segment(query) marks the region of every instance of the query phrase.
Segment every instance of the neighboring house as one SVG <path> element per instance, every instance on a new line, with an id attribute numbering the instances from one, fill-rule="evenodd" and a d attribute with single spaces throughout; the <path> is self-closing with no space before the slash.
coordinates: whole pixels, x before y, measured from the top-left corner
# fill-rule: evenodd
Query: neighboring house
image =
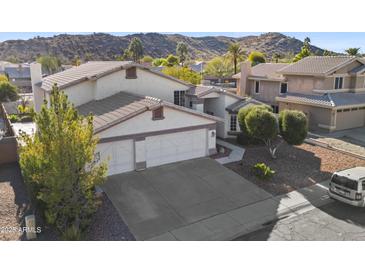
<path id="1" fill-rule="evenodd" d="M 260 101 L 272 106 L 274 112 L 277 113 L 278 111 L 278 104 L 276 101 L 276 97 L 283 93 L 287 92 L 287 85 L 284 78 L 279 74 L 275 72 L 289 64 L 275 63 L 262 63 L 252 67 L 250 62 L 246 62 L 241 64 L 241 72 L 234 75 L 233 78 L 235 78 L 237 82 L 237 94 L 244 96 L 249 96 Z"/>
<path id="2" fill-rule="evenodd" d="M 188 67 L 195 72 L 200 73 L 198 74 L 202 74 L 204 71 L 204 67 L 205 69 L 206 62 L 202 61 L 196 61 L 198 62 L 194 62 L 194 63 L 189 65 Z"/>
<path id="3" fill-rule="evenodd" d="M 131 62 L 90 62 L 52 75 L 42 79 L 40 64 L 31 64 L 35 108 L 38 112 L 44 99 L 48 99 L 53 85 L 57 84 L 65 93 L 81 114 L 94 113 L 94 132 L 100 139 L 95 157 L 96 161 L 109 158 L 109 175 L 185 160 L 211 155 L 216 152 L 216 126 L 222 119 L 190 109 L 186 107 L 185 93 L 193 86 L 174 78 L 157 72 L 152 71 L 145 67 Z"/>
<path id="4" fill-rule="evenodd" d="M 30 93 L 32 92 L 31 83 L 30 70 L 30 66 L 27 64 L 5 64 L 3 68 L 3 74 L 4 74 L 8 76 L 10 82 L 14 85 L 18 87 L 21 93 Z"/>
<path id="5" fill-rule="evenodd" d="M 204 75 L 203 77 L 202 84 L 208 86 L 215 86 L 227 89 L 231 89 L 235 90 L 236 88 L 236 79 L 232 77 L 219 77 L 207 75 Z"/>
<path id="6" fill-rule="evenodd" d="M 218 87 L 210 86 L 196 86 L 187 92 L 187 100 L 190 108 L 202 112 L 222 118 L 225 123 L 218 123 L 217 128 L 217 136 L 223 138 L 227 138 L 231 136 L 235 136 L 240 130 L 237 118 L 237 114 L 240 108 L 245 107 L 251 104 L 263 104 L 256 100 L 245 97 L 242 97 L 227 91 Z"/>
<path id="7" fill-rule="evenodd" d="M 242 70 L 239 76 L 239 93 L 249 95 L 255 98 L 272 104 L 276 103 L 278 110 L 289 109 L 294 109 L 303 111 L 307 116 L 309 120 L 309 126 L 311 130 L 315 130 L 322 129 L 330 131 L 341 130 L 365 126 L 365 60 L 361 58 L 349 56 L 309 56 L 295 63 L 286 65 L 273 71 L 279 85 L 275 88 L 276 94 L 272 92 L 273 82 L 269 88 L 263 85 L 263 80 L 255 79 L 260 83 L 255 82 L 253 90 L 250 84 L 252 73 L 246 64 L 242 64 Z M 262 93 L 262 98 L 255 94 L 258 84 L 259 93 Z M 265 68 L 265 63 L 261 65 Z M 253 66 L 251 71 L 255 70 Z"/>

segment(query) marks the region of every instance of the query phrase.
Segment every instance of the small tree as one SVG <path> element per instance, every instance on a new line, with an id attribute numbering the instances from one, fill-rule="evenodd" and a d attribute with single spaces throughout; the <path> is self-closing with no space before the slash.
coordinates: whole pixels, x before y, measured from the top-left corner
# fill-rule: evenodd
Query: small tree
<path id="1" fill-rule="evenodd" d="M 157 58 L 153 60 L 152 65 L 156 67 L 163 66 L 167 66 L 168 64 L 167 60 L 164 58 Z"/>
<path id="2" fill-rule="evenodd" d="M 238 113 L 237 118 L 240 128 L 241 131 L 237 137 L 237 139 L 238 143 L 242 144 L 246 144 L 257 143 L 257 139 L 256 141 L 253 136 L 250 135 L 246 126 L 246 124 L 245 120 L 247 116 L 252 110 L 259 109 L 268 111 L 272 112 L 272 108 L 270 106 L 266 105 L 256 105 L 245 107 L 244 107 L 240 109 Z"/>
<path id="3" fill-rule="evenodd" d="M 266 62 L 265 57 L 263 53 L 257 51 L 253 51 L 253 53 L 252 51 L 248 57 L 248 60 L 251 61 L 252 65 L 254 66 L 260 63 L 264 63 Z"/>
<path id="4" fill-rule="evenodd" d="M 14 101 L 18 99 L 18 91 L 16 86 L 12 85 L 9 81 L 5 80 L 1 81 L 0 82 L 0 103 L 10 101 Z"/>
<path id="5" fill-rule="evenodd" d="M 97 208 L 97 202 L 94 192 L 95 186 L 100 184 L 104 181 L 107 167 L 105 163 L 98 164 L 94 157 L 97 140 L 93 134 L 93 116 L 84 117 L 79 115 L 64 93 L 59 91 L 56 85 L 52 90 L 49 108 L 46 101 L 40 112 L 36 117 L 37 130 L 34 137 L 23 135 L 23 145 L 20 150 L 20 164 L 23 176 L 35 200 L 44 214 L 46 221 L 57 228 L 64 239 L 71 240 L 80 239 L 82 233 L 87 227 L 91 217 Z"/>
<path id="6" fill-rule="evenodd" d="M 345 50 L 346 53 L 351 56 L 360 56 L 360 48 L 349 48 Z"/>
<path id="7" fill-rule="evenodd" d="M 301 145 L 304 141 L 307 136 L 308 128 L 308 122 L 307 118 L 303 112 L 294 110 L 282 110 L 279 115 L 279 125 L 280 133 L 282 137 L 288 144 L 293 145 Z"/>
<path id="8" fill-rule="evenodd" d="M 276 153 L 277 147 L 273 143 L 278 134 L 278 123 L 276 118 L 273 113 L 266 110 L 258 109 L 254 109 L 248 113 L 245 119 L 245 123 L 249 134 L 255 138 L 262 140 L 266 146 L 272 158 L 276 158 Z"/>
<path id="9" fill-rule="evenodd" d="M 152 63 L 154 59 L 150 56 L 146 55 L 148 56 L 145 56 L 142 58 L 142 62 L 145 63 Z"/>
<path id="10" fill-rule="evenodd" d="M 37 58 L 37 62 L 41 64 L 42 66 L 42 70 L 47 73 L 52 74 L 59 71 L 61 67 L 61 62 L 58 58 L 53 56 L 45 55 L 46 56 L 41 56 Z"/>
<path id="11" fill-rule="evenodd" d="M 280 62 L 279 61 L 279 59 L 283 58 L 281 57 L 283 56 L 277 53 L 274 53 L 272 57 L 272 58 L 275 62 L 276 63 Z"/>
<path id="12" fill-rule="evenodd" d="M 8 75 L 0 74 L 0 82 L 3 81 L 4 81 L 8 82 L 9 80 L 7 76 Z"/>
<path id="13" fill-rule="evenodd" d="M 228 77 L 232 75 L 234 71 L 230 61 L 229 58 L 223 57 L 215 57 L 208 62 L 205 68 L 205 74 L 210 75 L 208 76 L 213 76 L 221 78 L 224 77 Z"/>
<path id="14" fill-rule="evenodd" d="M 130 43 L 127 51 L 129 56 L 131 57 L 134 62 L 139 62 L 143 55 L 143 47 L 142 43 L 140 39 L 136 37 L 133 37 Z"/>
<path id="15" fill-rule="evenodd" d="M 182 67 L 176 66 L 174 67 L 166 67 L 161 71 L 165 74 L 190 83 L 196 85 L 200 84 L 201 80 L 201 75 L 186 67 Z"/>
<path id="16" fill-rule="evenodd" d="M 166 58 L 166 60 L 168 64 L 168 66 L 174 66 L 179 64 L 179 60 L 178 57 L 175 56 L 171 54 Z"/>
<path id="17" fill-rule="evenodd" d="M 177 45 L 176 50 L 176 54 L 179 58 L 179 60 L 182 66 L 184 66 L 184 62 L 186 61 L 188 53 L 188 49 L 187 44 L 183 42 L 179 42 Z"/>
<path id="18" fill-rule="evenodd" d="M 302 59 L 311 55 L 310 44 L 310 40 L 307 36 L 304 40 L 303 45 L 300 52 L 294 57 L 293 62 L 296 62 Z"/>

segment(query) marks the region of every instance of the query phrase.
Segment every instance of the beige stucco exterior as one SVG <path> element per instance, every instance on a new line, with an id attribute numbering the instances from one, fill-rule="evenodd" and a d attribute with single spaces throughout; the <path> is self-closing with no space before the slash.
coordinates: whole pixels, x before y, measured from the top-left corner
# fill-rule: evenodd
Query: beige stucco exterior
<path id="1" fill-rule="evenodd" d="M 248 95 L 253 98 L 268 104 L 272 105 L 276 105 L 277 103 L 275 98 L 280 95 L 280 88 L 281 82 L 277 81 L 260 80 L 253 80 L 249 79 L 248 82 L 248 87 L 249 93 Z M 255 93 L 255 83 L 256 81 L 260 81 L 259 88 L 259 93 Z"/>

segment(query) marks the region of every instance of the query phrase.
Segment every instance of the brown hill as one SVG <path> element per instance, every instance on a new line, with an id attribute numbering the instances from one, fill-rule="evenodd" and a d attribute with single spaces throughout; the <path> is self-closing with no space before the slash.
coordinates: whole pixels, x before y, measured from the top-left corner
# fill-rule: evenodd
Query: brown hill
<path id="1" fill-rule="evenodd" d="M 154 57 L 164 57 L 171 53 L 175 53 L 176 46 L 178 42 L 183 41 L 187 43 L 189 47 L 189 53 L 192 58 L 197 58 L 208 59 L 226 53 L 228 45 L 232 42 L 238 42 L 248 51 L 257 50 L 263 52 L 269 57 L 276 53 L 283 56 L 299 52 L 303 43 L 299 40 L 279 33 L 268 33 L 257 36 L 249 36 L 237 38 L 222 36 L 190 37 L 178 34 L 141 33 L 123 36 L 115 36 L 110 34 L 100 33 L 81 35 L 62 34 L 51 37 L 36 37 L 32 39 L 24 40 L 9 40 L 0 43 L 0 60 L 16 60 L 20 62 L 29 62 L 34 60 L 41 55 L 53 55 L 59 57 L 63 63 L 68 63 L 77 56 L 84 60 L 114 60 L 117 56 L 122 55 L 124 50 L 128 47 L 130 40 L 134 37 L 140 38 L 143 44 L 145 54 Z M 312 51 L 320 54 L 324 51 L 317 47 L 313 46 Z"/>

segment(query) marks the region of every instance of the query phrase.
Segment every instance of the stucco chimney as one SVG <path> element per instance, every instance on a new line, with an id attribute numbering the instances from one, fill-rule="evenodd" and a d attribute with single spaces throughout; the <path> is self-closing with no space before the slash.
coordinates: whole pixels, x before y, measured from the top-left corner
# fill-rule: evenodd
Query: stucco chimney
<path id="1" fill-rule="evenodd" d="M 41 64 L 35 62 L 30 64 L 31 83 L 32 87 L 34 106 L 35 112 L 39 112 L 44 99 L 44 93 L 40 87 L 39 85 L 42 81 L 42 75 Z"/>
<path id="2" fill-rule="evenodd" d="M 240 83 L 239 92 L 240 94 L 238 95 L 244 96 L 249 94 L 248 89 L 248 76 L 251 75 L 251 63 L 250 61 L 246 61 L 242 63 L 241 64 Z"/>

